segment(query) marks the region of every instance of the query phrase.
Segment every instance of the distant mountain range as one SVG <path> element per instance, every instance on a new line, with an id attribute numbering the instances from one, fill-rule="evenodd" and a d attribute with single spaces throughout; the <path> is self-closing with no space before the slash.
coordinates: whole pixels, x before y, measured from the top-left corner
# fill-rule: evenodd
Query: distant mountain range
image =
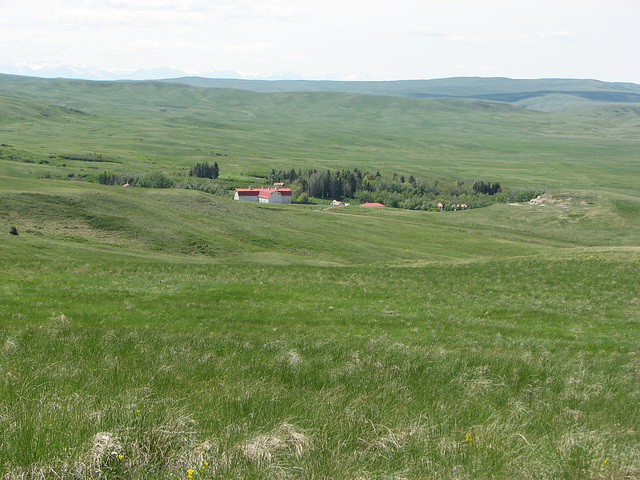
<path id="1" fill-rule="evenodd" d="M 31 64 L 6 63 L 0 65 L 0 73 L 25 76 L 33 76 L 43 78 L 60 78 L 94 80 L 154 80 L 189 76 L 193 72 L 189 72 L 179 69 L 166 67 L 151 69 L 124 70 L 126 69 L 107 70 L 86 66 L 61 64 L 57 63 Z M 198 74 L 203 78 L 229 79 L 248 79 L 273 80 L 296 79 L 303 80 L 302 76 L 293 72 L 278 72 L 269 76 L 247 75 L 234 70 L 215 70 L 208 72 Z M 329 75 L 318 80 L 337 80 Z"/>

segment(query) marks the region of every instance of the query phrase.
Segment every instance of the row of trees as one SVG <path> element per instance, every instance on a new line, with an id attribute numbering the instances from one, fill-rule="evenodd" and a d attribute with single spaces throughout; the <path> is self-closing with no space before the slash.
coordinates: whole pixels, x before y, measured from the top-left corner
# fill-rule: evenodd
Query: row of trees
<path id="1" fill-rule="evenodd" d="M 133 174 L 121 174 L 107 173 L 106 171 L 98 175 L 97 180 L 98 183 L 106 185 L 123 185 L 127 184 L 144 188 L 170 188 L 174 186 L 174 181 L 168 176 L 161 172 L 153 172 L 141 175 Z"/>
<path id="2" fill-rule="evenodd" d="M 161 172 L 153 172 L 145 174 L 123 174 L 109 173 L 105 171 L 98 175 L 95 179 L 98 183 L 108 185 L 123 185 L 127 184 L 145 188 L 170 188 L 175 186 L 175 182 L 167 175 Z M 219 177 L 219 167 L 216 161 L 212 166 L 207 162 L 203 163 L 198 163 L 192 166 L 189 171 L 189 176 L 210 179 L 215 179 Z M 196 182 L 186 182 L 184 188 L 191 188 L 211 190 L 212 186 L 205 186 Z"/>
<path id="3" fill-rule="evenodd" d="M 541 193 L 530 190 L 515 190 L 503 189 L 500 184 L 482 181 L 462 180 L 455 182 L 436 179 L 428 180 L 415 177 L 411 175 L 407 178 L 402 175 L 382 176 L 380 172 L 372 173 L 356 169 L 351 170 L 321 171 L 314 169 L 300 170 L 273 170 L 267 179 L 273 183 L 282 182 L 290 186 L 294 198 L 305 199 L 309 197 L 331 200 L 352 200 L 360 202 L 379 202 L 391 207 L 426 210 L 438 210 L 438 203 L 443 203 L 446 208 L 456 209 L 456 205 L 465 204 L 471 208 L 485 206 L 495 203 L 514 201 L 527 201 Z"/>

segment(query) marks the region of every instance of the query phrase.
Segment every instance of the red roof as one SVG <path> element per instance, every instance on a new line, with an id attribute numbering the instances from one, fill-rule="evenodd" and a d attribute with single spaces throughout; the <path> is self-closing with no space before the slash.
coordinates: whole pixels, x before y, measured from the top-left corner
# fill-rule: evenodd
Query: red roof
<path id="1" fill-rule="evenodd" d="M 363 203 L 359 206 L 372 207 L 382 207 L 386 206 L 380 203 L 374 202 L 372 203 Z"/>
<path id="2" fill-rule="evenodd" d="M 276 188 L 255 188 L 257 189 L 249 188 L 237 188 L 236 191 L 238 194 L 238 196 L 253 196 L 268 197 L 274 192 L 278 191 L 283 196 L 291 196 L 292 194 L 290 189 Z"/>
<path id="3" fill-rule="evenodd" d="M 235 190 L 237 192 L 239 196 L 258 196 L 261 190 L 260 189 L 244 188 L 239 188 Z"/>
<path id="4" fill-rule="evenodd" d="M 277 188 L 262 188 L 264 189 L 260 189 L 259 197 L 268 197 L 274 192 L 278 191 L 283 196 L 291 196 L 291 190 L 289 189 Z"/>

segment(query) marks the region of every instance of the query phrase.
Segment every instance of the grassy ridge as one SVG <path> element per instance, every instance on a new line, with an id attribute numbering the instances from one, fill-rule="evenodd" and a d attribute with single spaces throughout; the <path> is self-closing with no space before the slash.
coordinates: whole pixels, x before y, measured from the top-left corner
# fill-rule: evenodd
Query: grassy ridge
<path id="1" fill-rule="evenodd" d="M 169 82 L 183 83 L 188 85 L 209 88 L 234 88 L 265 93 L 302 91 L 307 92 L 319 91 L 382 95 L 423 95 L 469 97 L 488 95 L 522 95 L 527 93 L 548 92 L 591 92 L 595 94 L 640 94 L 640 88 L 637 84 L 627 83 L 614 83 L 591 80 L 565 79 L 538 79 L 534 80 L 499 78 L 462 77 L 424 80 L 384 81 L 379 82 L 369 81 L 271 81 L 224 79 L 215 79 L 196 77 L 187 77 L 165 80 Z"/>
<path id="2" fill-rule="evenodd" d="M 7 187 L 0 195 L 0 219 L 6 227 L 14 226 L 27 237 L 114 248 L 123 248 L 133 251 L 195 256 L 223 261 L 249 261 L 320 262 L 340 264 L 380 264 L 442 260 L 464 260 L 495 257 L 543 254 L 555 249 L 594 246 L 637 246 L 640 236 L 639 203 L 634 197 L 593 195 L 553 198 L 544 205 L 502 205 L 448 215 L 387 209 L 382 210 L 353 207 L 255 205 L 218 197 L 195 191 L 134 189 L 77 182 L 42 180 L 16 187 L 14 179 L 0 177 L 0 188 Z"/>

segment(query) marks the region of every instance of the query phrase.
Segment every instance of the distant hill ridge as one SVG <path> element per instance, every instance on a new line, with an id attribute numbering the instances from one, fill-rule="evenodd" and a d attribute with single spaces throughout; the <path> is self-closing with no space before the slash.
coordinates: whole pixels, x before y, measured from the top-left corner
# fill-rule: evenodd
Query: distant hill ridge
<path id="1" fill-rule="evenodd" d="M 171 78 L 159 80 L 109 80 L 47 79 L 35 77 L 0 74 L 0 84 L 25 85 L 68 83 L 111 84 L 134 83 L 171 83 L 201 88 L 234 89 L 257 93 L 339 93 L 393 96 L 412 98 L 464 98 L 504 102 L 537 111 L 560 111 L 586 107 L 629 104 L 640 106 L 640 85 L 632 83 L 617 83 L 579 79 L 513 79 L 497 77 L 456 77 L 426 80 L 371 81 L 289 80 L 262 80 L 190 77 Z"/>
<path id="2" fill-rule="evenodd" d="M 470 98 L 513 103 L 523 107 L 546 111 L 571 109 L 581 107 L 615 103 L 640 103 L 640 85 L 631 83 L 613 83 L 594 80 L 566 79 L 544 79 L 526 80 L 495 77 L 457 77 L 427 80 L 377 81 L 324 81 L 302 80 L 272 80 L 216 79 L 197 77 L 183 77 L 160 81 L 178 83 L 204 88 L 232 88 L 264 93 L 295 92 L 335 92 L 374 95 L 391 95 L 415 98 L 442 97 Z M 563 102 L 558 102 L 557 95 L 564 95 Z"/>

